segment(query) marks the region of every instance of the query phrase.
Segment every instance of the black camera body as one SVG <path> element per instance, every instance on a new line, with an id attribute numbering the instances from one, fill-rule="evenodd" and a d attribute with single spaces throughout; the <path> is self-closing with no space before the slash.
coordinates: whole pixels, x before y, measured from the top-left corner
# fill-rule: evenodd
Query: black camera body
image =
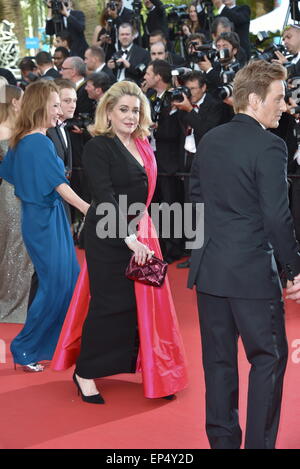
<path id="1" fill-rule="evenodd" d="M 92 124 L 94 120 L 94 116 L 92 114 L 88 113 L 78 113 L 74 118 L 66 120 L 66 124 L 65 129 L 70 130 L 74 130 L 75 126 L 79 128 L 81 130 L 87 130 L 88 126 Z"/>
<path id="2" fill-rule="evenodd" d="M 285 52 L 285 48 L 284 46 L 280 44 L 278 45 L 274 43 L 272 43 L 272 44 L 263 50 L 263 52 L 258 54 L 257 59 L 262 60 L 264 60 L 270 62 L 274 59 L 277 59 L 277 56 L 275 54 L 276 51 L 283 53 Z"/>
<path id="3" fill-rule="evenodd" d="M 187 5 L 174 5 L 170 12 L 168 13 L 167 18 L 170 23 L 175 23 L 182 24 L 184 20 L 188 19 L 190 17 L 189 16 L 186 10 L 187 10 Z"/>
<path id="4" fill-rule="evenodd" d="M 227 60 L 225 59 L 230 59 L 230 54 L 229 49 L 225 48 L 220 50 L 213 49 L 210 45 L 196 45 L 191 42 L 191 46 L 192 44 L 196 50 L 190 54 L 189 53 L 188 57 L 192 62 L 196 63 L 205 61 L 207 57 L 207 59 L 212 62 L 216 60 L 216 59 L 222 61 Z"/>
<path id="5" fill-rule="evenodd" d="M 53 15 L 58 15 L 60 14 L 63 7 L 64 4 L 67 8 L 69 6 L 69 2 L 68 1 L 56 0 L 51 0 L 50 6 L 52 10 Z"/>
<path id="6" fill-rule="evenodd" d="M 110 60 L 113 60 L 115 64 L 116 68 L 121 69 L 123 67 L 123 63 L 121 62 L 117 62 L 119 58 L 120 59 L 122 57 L 123 53 L 120 49 L 119 51 L 115 52 L 112 56 Z"/>
<path id="7" fill-rule="evenodd" d="M 191 97 L 191 93 L 189 88 L 185 86 L 180 86 L 168 91 L 167 90 L 169 100 L 172 102 L 174 101 L 177 102 L 182 102 L 184 99 L 184 95 L 186 95 L 189 100 Z"/>

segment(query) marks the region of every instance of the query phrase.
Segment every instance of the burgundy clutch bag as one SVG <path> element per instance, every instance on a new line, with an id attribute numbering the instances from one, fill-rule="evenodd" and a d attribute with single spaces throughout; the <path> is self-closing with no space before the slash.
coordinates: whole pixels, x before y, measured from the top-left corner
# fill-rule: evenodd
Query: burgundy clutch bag
<path id="1" fill-rule="evenodd" d="M 128 265 L 125 272 L 126 277 L 132 280 L 137 281 L 149 285 L 158 287 L 162 286 L 166 275 L 168 264 L 164 261 L 154 256 L 143 265 L 138 265 L 135 261 L 133 254 Z"/>

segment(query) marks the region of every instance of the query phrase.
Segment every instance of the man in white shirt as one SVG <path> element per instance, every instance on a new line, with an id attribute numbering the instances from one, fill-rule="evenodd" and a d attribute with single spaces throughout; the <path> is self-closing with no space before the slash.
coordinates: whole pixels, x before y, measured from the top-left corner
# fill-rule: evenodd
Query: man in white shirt
<path id="1" fill-rule="evenodd" d="M 105 53 L 102 47 L 98 46 L 91 46 L 86 50 L 85 54 L 84 61 L 86 65 L 88 73 L 96 73 L 103 72 L 107 74 L 110 78 L 112 83 L 116 81 L 113 73 L 111 69 L 106 65 L 105 58 Z"/>

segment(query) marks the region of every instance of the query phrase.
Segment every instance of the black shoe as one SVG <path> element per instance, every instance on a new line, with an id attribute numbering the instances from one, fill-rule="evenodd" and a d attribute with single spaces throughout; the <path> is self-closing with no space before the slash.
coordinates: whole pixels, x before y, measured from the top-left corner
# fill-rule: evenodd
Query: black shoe
<path id="1" fill-rule="evenodd" d="M 178 269 L 189 268 L 190 266 L 190 258 L 189 258 L 185 261 L 177 264 L 176 266 Z"/>
<path id="2" fill-rule="evenodd" d="M 73 376 L 73 380 L 76 386 L 77 386 L 78 394 L 79 395 L 81 395 L 82 400 L 85 402 L 93 404 L 104 404 L 105 402 L 100 393 L 95 395 L 89 396 L 85 396 L 82 391 L 76 377 L 76 375 L 74 372 Z"/>
<path id="3" fill-rule="evenodd" d="M 171 394 L 171 395 L 164 396 L 161 398 L 168 400 L 172 400 L 177 396 L 175 394 Z"/>

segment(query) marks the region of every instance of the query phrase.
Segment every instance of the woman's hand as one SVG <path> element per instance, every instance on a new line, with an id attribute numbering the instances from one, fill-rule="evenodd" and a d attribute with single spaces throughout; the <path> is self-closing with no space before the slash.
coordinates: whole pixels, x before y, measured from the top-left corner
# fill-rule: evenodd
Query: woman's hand
<path id="1" fill-rule="evenodd" d="M 135 256 L 135 260 L 138 265 L 143 265 L 153 256 L 154 252 L 149 249 L 146 245 L 140 242 L 136 239 L 130 239 L 130 237 L 129 237 L 125 239 L 125 241 L 128 247 L 134 252 Z"/>

